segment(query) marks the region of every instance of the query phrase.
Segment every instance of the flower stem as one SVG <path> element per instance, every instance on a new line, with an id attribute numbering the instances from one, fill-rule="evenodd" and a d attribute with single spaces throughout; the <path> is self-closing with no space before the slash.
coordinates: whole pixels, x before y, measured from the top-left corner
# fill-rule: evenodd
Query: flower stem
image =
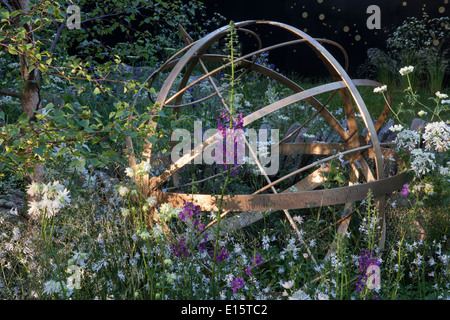
<path id="1" fill-rule="evenodd" d="M 225 189 L 229 181 L 230 175 L 230 171 L 231 167 L 229 166 L 228 166 L 226 179 L 224 184 L 222 188 L 221 196 L 219 200 L 219 205 L 217 219 L 216 226 L 217 224 L 216 233 L 216 237 L 214 247 L 213 263 L 212 272 L 212 278 L 211 285 L 212 295 L 214 299 L 216 295 L 215 277 L 216 269 L 216 261 L 218 246 L 220 234 L 220 223 L 221 219 L 220 218 L 223 204 L 223 200 L 225 192 Z"/>

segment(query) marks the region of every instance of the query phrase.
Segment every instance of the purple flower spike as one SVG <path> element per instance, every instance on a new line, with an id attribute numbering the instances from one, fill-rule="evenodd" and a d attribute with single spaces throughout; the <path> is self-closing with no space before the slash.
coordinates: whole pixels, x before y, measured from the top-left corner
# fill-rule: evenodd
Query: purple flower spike
<path id="1" fill-rule="evenodd" d="M 256 266 L 261 265 L 262 261 L 261 256 L 260 254 L 256 254 L 252 257 L 254 258 L 251 260 L 254 265 Z"/>
<path id="2" fill-rule="evenodd" d="M 221 164 L 225 163 L 225 169 L 229 169 L 228 168 L 229 163 L 226 163 L 226 160 L 232 158 L 233 160 L 233 165 L 232 176 L 238 175 L 237 165 L 243 157 L 242 151 L 239 151 L 239 146 L 242 146 L 244 142 L 239 131 L 237 130 L 243 130 L 243 113 L 239 114 L 234 118 L 233 118 L 228 111 L 222 111 L 218 120 L 218 129 L 222 137 L 219 142 L 219 143 L 223 144 L 222 154 L 215 154 L 216 163 Z M 223 143 L 224 140 L 227 143 Z M 230 145 L 227 147 L 228 143 Z M 225 156 L 225 162 L 223 158 L 224 158 Z"/>
<path id="3" fill-rule="evenodd" d="M 172 247 L 173 253 L 176 257 L 180 257 L 183 256 L 187 258 L 188 258 L 191 256 L 185 242 L 186 240 L 185 238 L 181 238 L 179 242 Z"/>
<path id="4" fill-rule="evenodd" d="M 227 259 L 229 255 L 229 252 L 224 247 L 220 247 L 217 251 L 216 256 L 216 263 L 219 263 Z M 214 258 L 214 250 L 210 250 L 209 253 L 211 258 Z"/>
<path id="5" fill-rule="evenodd" d="M 188 202 L 184 200 L 184 208 L 183 210 L 179 212 L 180 219 L 184 222 L 186 222 L 186 218 L 194 220 L 192 221 L 194 226 L 195 228 L 196 226 L 199 230 L 203 230 L 204 226 L 204 224 L 200 222 L 201 212 L 200 207 L 199 205 L 195 205 L 191 202 Z"/>
<path id="6" fill-rule="evenodd" d="M 252 275 L 251 269 L 252 270 L 250 266 L 246 266 L 246 268 L 245 273 L 250 276 Z"/>

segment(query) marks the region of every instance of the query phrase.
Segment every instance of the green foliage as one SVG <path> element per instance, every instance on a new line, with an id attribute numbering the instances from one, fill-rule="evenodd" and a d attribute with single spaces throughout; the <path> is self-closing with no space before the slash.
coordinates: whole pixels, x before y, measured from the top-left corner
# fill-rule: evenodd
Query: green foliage
<path id="1" fill-rule="evenodd" d="M 378 81 L 389 86 L 391 90 L 396 89 L 398 86 L 403 87 L 407 86 L 406 79 L 401 77 L 398 71 L 402 66 L 416 66 L 416 72 L 409 77 L 413 87 L 422 87 L 434 93 L 443 89 L 445 79 L 448 75 L 448 51 L 450 20 L 449 17 L 431 18 L 425 13 L 421 18 L 411 17 L 405 19 L 403 23 L 393 31 L 389 33 L 387 41 L 387 52 L 377 48 L 372 48 L 367 51 L 368 59 L 366 63 L 359 67 L 359 71 L 366 76 L 372 77 L 376 77 Z"/>
<path id="2" fill-rule="evenodd" d="M 84 159 L 89 168 L 102 167 L 110 163 L 124 160 L 124 141 L 127 136 L 137 140 L 134 152 L 139 152 L 146 138 L 150 133 L 148 124 L 153 108 L 145 99 L 145 93 L 155 94 L 155 88 L 149 88 L 143 77 L 128 79 L 124 69 L 124 62 L 144 65 L 150 68 L 161 58 L 165 57 L 167 47 L 174 49 L 182 45 L 181 38 L 174 33 L 178 24 L 188 23 L 193 20 L 197 10 L 202 11 L 202 4 L 194 0 L 186 4 L 181 1 L 121 1 L 86 1 L 76 3 L 80 7 L 81 29 L 66 29 L 66 9 L 73 1 L 45 1 L 31 2 L 26 10 L 9 11 L 5 6 L 0 7 L 0 58 L 2 62 L 1 74 L 5 75 L 0 82 L 0 89 L 5 89 L 7 96 L 1 98 L 0 113 L 0 170 L 9 170 L 21 176 L 32 173 L 34 163 L 60 164 L 66 153 Z M 23 97 L 24 89 L 28 84 L 27 76 L 38 70 L 39 76 L 32 81 L 38 84 L 36 91 L 40 98 L 39 108 L 33 118 L 20 110 L 21 101 L 16 96 Z M 153 140 L 167 134 L 163 131 L 154 134 Z M 124 39 L 118 42 L 114 38 Z M 16 93 L 12 97 L 8 92 Z"/>

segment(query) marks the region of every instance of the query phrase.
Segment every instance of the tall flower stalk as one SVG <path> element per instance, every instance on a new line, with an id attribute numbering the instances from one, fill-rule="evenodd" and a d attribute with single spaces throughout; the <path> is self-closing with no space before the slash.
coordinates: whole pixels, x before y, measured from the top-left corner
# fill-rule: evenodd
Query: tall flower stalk
<path id="1" fill-rule="evenodd" d="M 218 121 L 218 128 L 223 138 L 229 134 L 234 132 L 236 128 L 243 128 L 242 115 L 235 117 L 234 114 L 235 77 L 235 57 L 237 53 L 236 48 L 238 42 L 237 37 L 236 29 L 232 20 L 229 25 L 229 30 L 227 38 L 227 47 L 229 51 L 229 57 L 231 68 L 230 81 L 229 104 L 228 110 L 224 110 L 221 115 L 222 119 L 227 123 L 222 123 L 220 119 Z M 215 241 L 212 264 L 211 287 L 212 297 L 215 298 L 217 293 L 216 286 L 217 259 L 220 237 L 220 226 L 223 203 L 223 201 L 228 183 L 230 182 L 231 174 L 234 176 L 236 168 L 232 171 L 232 167 L 227 164 L 226 167 L 227 172 L 224 184 L 223 184 L 219 201 L 217 216 Z M 232 139 L 226 139 L 229 143 L 233 142 L 233 159 L 236 148 L 236 135 L 233 135 Z"/>

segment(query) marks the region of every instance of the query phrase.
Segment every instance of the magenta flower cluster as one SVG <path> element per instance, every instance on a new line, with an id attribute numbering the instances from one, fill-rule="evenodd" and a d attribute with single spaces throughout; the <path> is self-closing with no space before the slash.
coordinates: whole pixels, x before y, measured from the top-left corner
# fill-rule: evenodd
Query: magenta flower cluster
<path id="1" fill-rule="evenodd" d="M 232 281 L 231 286 L 233 293 L 236 293 L 238 289 L 242 289 L 245 284 L 245 283 L 244 279 L 236 276 L 234 280 Z M 254 254 L 252 259 L 251 260 L 253 266 L 258 266 L 262 264 L 262 259 L 260 254 Z M 253 275 L 252 274 L 252 267 L 248 264 L 245 268 L 245 273 L 249 276 Z"/>
<path id="2" fill-rule="evenodd" d="M 186 244 L 186 240 L 185 238 L 181 238 L 178 243 L 173 245 L 172 247 L 173 253 L 176 257 L 180 257 L 183 256 L 187 258 L 189 258 L 191 255 Z"/>
<path id="3" fill-rule="evenodd" d="M 401 195 L 402 193 L 405 197 L 406 198 L 409 194 L 409 187 L 408 183 L 407 183 L 403 185 L 403 189 L 401 191 Z"/>
<path id="4" fill-rule="evenodd" d="M 204 229 L 204 224 L 200 222 L 201 213 L 200 206 L 196 205 L 195 206 L 192 202 L 188 202 L 184 200 L 184 205 L 183 210 L 179 212 L 179 216 L 182 221 L 185 222 L 189 219 L 191 219 L 194 226 L 198 228 L 200 231 Z M 178 243 L 172 245 L 172 249 L 173 253 L 177 258 L 183 256 L 187 258 L 191 256 L 191 253 L 189 253 L 189 249 L 186 242 L 186 238 L 181 238 Z"/>
<path id="5" fill-rule="evenodd" d="M 179 212 L 180 219 L 184 222 L 186 222 L 186 219 L 194 219 L 192 220 L 194 227 L 197 227 L 200 231 L 204 229 L 204 224 L 200 222 L 201 213 L 200 208 L 200 206 L 196 205 L 195 206 L 192 202 L 188 202 L 184 200 L 184 206 L 183 210 Z"/>
<path id="6" fill-rule="evenodd" d="M 227 151 L 229 153 L 228 158 L 232 157 L 234 166 L 231 172 L 233 177 L 239 172 L 237 168 L 238 160 L 239 159 L 244 156 L 243 152 L 239 152 L 239 148 L 238 145 L 243 143 L 242 139 L 242 135 L 237 133 L 238 130 L 243 130 L 243 119 L 244 113 L 238 114 L 234 119 L 228 111 L 224 111 L 220 114 L 220 118 L 218 120 L 218 129 L 223 139 L 227 142 L 223 144 L 222 160 L 219 155 L 215 155 L 216 161 L 218 163 L 225 163 L 225 169 L 228 169 L 228 165 L 226 162 Z M 226 147 L 229 144 L 233 144 L 232 150 Z M 225 162 L 223 157 L 225 156 Z"/>
<path id="7" fill-rule="evenodd" d="M 251 261 L 255 266 L 257 266 L 261 265 L 262 261 L 261 255 L 259 254 L 254 254 L 254 255 Z"/>
<path id="8" fill-rule="evenodd" d="M 240 289 L 244 287 L 245 283 L 244 279 L 239 277 L 234 277 L 236 278 L 232 281 L 231 286 L 233 293 L 236 293 L 238 289 Z"/>
<path id="9" fill-rule="evenodd" d="M 216 258 L 215 260 L 217 264 L 223 261 L 228 258 L 229 254 L 229 253 L 225 247 L 221 246 L 221 247 L 217 249 Z M 213 249 L 208 252 L 211 258 L 214 259 L 214 249 Z"/>

